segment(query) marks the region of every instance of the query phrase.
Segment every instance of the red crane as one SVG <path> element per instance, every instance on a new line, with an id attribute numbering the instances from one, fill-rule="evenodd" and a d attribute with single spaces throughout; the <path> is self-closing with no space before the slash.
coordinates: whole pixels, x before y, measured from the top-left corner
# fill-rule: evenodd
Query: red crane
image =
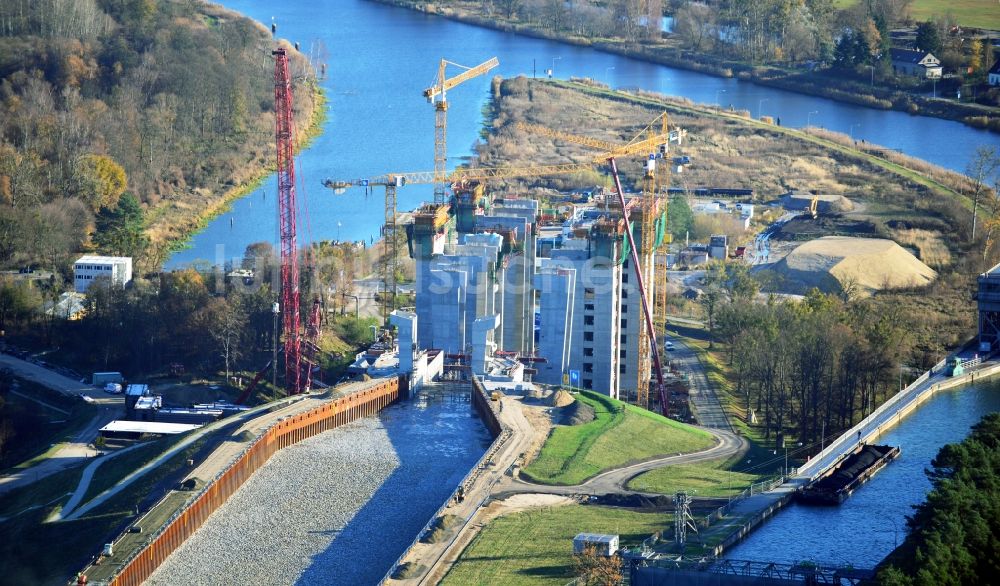
<path id="1" fill-rule="evenodd" d="M 634 268 L 637 285 L 639 289 L 644 319 L 651 348 L 651 353 L 654 362 L 653 369 L 657 378 L 656 389 L 660 402 L 661 414 L 667 417 L 668 409 L 666 399 L 666 392 L 662 366 L 657 347 L 657 340 L 651 311 L 646 293 L 641 266 L 638 258 L 636 245 L 629 224 L 628 211 L 616 164 L 615 158 L 611 157 L 607 159 L 610 165 L 618 197 L 622 210 L 625 227 L 625 232 L 630 248 L 630 263 Z"/>
<path id="2" fill-rule="evenodd" d="M 296 228 L 297 210 L 295 193 L 294 146 L 294 127 L 291 80 L 289 73 L 286 49 L 280 48 L 271 52 L 275 57 L 275 69 L 274 73 L 279 223 L 282 303 L 280 307 L 283 321 L 286 386 L 289 394 L 297 394 L 303 391 L 299 306 L 300 302 L 298 254 Z"/>
<path id="3" fill-rule="evenodd" d="M 294 126 L 291 79 L 289 72 L 287 51 L 283 48 L 279 48 L 271 52 L 275 59 L 274 81 L 276 132 L 278 204 L 281 272 L 281 300 L 280 309 L 282 316 L 285 365 L 285 383 L 289 396 L 309 390 L 320 328 L 321 306 L 318 297 L 313 300 L 304 337 L 300 317 L 300 272 L 297 239 L 297 211 L 294 160 Z M 271 361 L 259 371 L 237 400 L 240 405 L 248 399 L 269 368 L 279 367 Z"/>

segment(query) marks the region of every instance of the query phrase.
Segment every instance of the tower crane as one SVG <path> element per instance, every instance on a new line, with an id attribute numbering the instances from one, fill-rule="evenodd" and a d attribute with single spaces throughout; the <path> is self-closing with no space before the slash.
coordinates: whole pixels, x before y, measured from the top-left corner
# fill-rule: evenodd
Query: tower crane
<path id="1" fill-rule="evenodd" d="M 446 139 L 448 102 L 446 92 L 464 82 L 483 74 L 499 65 L 498 59 L 494 57 L 476 66 L 469 68 L 456 63 L 441 59 L 439 64 L 437 77 L 433 85 L 422 93 L 435 108 L 435 137 L 434 170 L 435 174 L 434 191 L 434 203 L 441 204 L 447 203 L 446 194 L 446 174 L 447 156 Z M 446 78 L 446 69 L 448 65 L 465 69 L 462 73 L 450 78 Z"/>
<path id="2" fill-rule="evenodd" d="M 383 297 L 383 316 L 386 320 L 391 310 L 396 291 L 395 276 L 398 264 L 398 252 L 395 246 L 396 222 L 396 190 L 406 185 L 439 183 L 440 174 L 437 170 L 428 172 L 390 173 L 369 178 L 346 180 L 327 179 L 323 185 L 336 191 L 352 187 L 363 187 L 367 189 L 378 186 L 385 187 L 385 239 L 392 238 L 389 262 L 384 265 L 382 279 L 386 293 Z M 525 167 L 486 167 L 458 169 L 444 175 L 444 182 L 450 184 L 472 181 L 500 180 L 549 176 L 575 173 L 605 162 L 609 156 L 622 157 L 646 152 L 657 147 L 660 136 L 618 146 L 603 142 L 601 146 L 609 151 L 583 162 Z"/>
<path id="3" fill-rule="evenodd" d="M 278 48 L 271 52 L 275 60 L 274 79 L 276 147 L 281 280 L 281 302 L 276 305 L 276 310 L 281 312 L 285 369 L 285 385 L 289 395 L 299 394 L 310 389 L 312 372 L 320 329 L 321 307 L 318 297 L 313 299 L 308 313 L 306 326 L 303 331 L 300 313 L 300 274 L 297 238 L 297 213 L 295 182 L 294 147 L 295 136 L 292 87 L 286 48 Z M 236 401 L 241 404 L 248 399 L 269 368 L 278 368 L 274 357 L 255 375 Z"/>
<path id="4" fill-rule="evenodd" d="M 654 316 L 650 322 L 660 326 L 661 331 L 665 331 L 666 313 L 666 270 L 655 270 L 655 258 L 656 238 L 654 216 L 658 208 L 657 199 L 661 190 L 662 176 L 656 173 L 657 155 L 666 156 L 669 141 L 680 138 L 680 133 L 669 132 L 667 113 L 661 113 L 625 146 L 634 145 L 657 147 L 659 151 L 647 148 L 645 152 L 650 153 L 644 167 L 642 208 L 641 245 L 645 262 L 640 264 L 633 245 L 632 260 L 637 274 L 644 311 L 648 310 L 648 290 L 644 285 L 655 275 L 656 280 Z M 653 328 L 640 328 L 637 371 L 637 405 L 648 408 L 649 374 L 651 367 L 651 356 L 655 356 L 658 384 L 662 387 L 663 380 L 659 358 L 659 353 Z M 571 134 L 539 125 L 517 123 L 516 129 L 598 149 L 609 150 L 610 143 L 597 139 Z M 666 412 L 665 398 L 661 392 L 661 409 Z M 614 151 L 610 151 L 608 159 L 613 159 Z M 622 204 L 624 211 L 624 198 Z"/>

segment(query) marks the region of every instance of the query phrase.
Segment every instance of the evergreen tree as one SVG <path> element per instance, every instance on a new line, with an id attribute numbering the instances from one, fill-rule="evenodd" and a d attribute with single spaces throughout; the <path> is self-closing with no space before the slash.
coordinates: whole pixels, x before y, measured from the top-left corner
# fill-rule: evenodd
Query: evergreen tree
<path id="1" fill-rule="evenodd" d="M 916 33 L 916 48 L 920 50 L 927 51 L 939 55 L 941 51 L 942 47 L 937 25 L 930 21 L 925 21 L 918 25 Z"/>
<path id="2" fill-rule="evenodd" d="M 120 199 L 117 206 L 112 209 L 103 208 L 97 218 L 97 231 L 93 239 L 102 252 L 117 256 L 130 256 L 134 258 L 141 258 L 149 242 L 148 238 L 144 232 L 145 219 L 141 205 L 136 197 L 130 193 L 126 193 Z"/>

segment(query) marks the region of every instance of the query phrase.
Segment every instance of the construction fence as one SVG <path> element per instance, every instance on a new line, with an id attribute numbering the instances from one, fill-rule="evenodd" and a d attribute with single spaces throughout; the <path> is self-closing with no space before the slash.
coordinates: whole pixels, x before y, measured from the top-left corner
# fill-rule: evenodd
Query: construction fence
<path id="1" fill-rule="evenodd" d="M 138 586 L 146 580 L 167 557 L 200 528 L 203 523 L 260 468 L 278 451 L 305 439 L 366 416 L 372 415 L 398 400 L 401 392 L 406 393 L 397 377 L 374 383 L 370 388 L 339 398 L 307 412 L 278 421 L 257 438 L 253 443 L 210 483 L 200 493 L 187 507 L 180 511 L 155 535 L 147 546 L 135 554 L 109 583 L 112 586 Z"/>

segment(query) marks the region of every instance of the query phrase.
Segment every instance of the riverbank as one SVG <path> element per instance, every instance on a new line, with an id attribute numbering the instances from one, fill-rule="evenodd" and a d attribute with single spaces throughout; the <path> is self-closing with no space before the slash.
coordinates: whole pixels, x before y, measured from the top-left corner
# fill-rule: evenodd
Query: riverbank
<path id="1" fill-rule="evenodd" d="M 514 21 L 497 14 L 488 18 L 463 7 L 449 7 L 413 0 L 369 0 L 382 4 L 404 8 L 464 23 L 510 33 L 594 49 L 604 52 L 671 67 L 727 78 L 736 78 L 759 85 L 820 97 L 844 103 L 884 110 L 891 110 L 961 122 L 972 127 L 1000 133 L 1000 109 L 973 104 L 963 104 L 938 98 L 931 98 L 889 89 L 872 89 L 865 84 L 844 80 L 833 81 L 831 69 L 814 72 L 792 70 L 771 66 L 760 66 L 724 59 L 714 55 L 694 52 L 664 43 L 629 43 L 621 40 L 605 39 L 594 40 L 586 37 L 560 35 L 534 25 Z"/>
<path id="2" fill-rule="evenodd" d="M 160 268 L 171 254 L 187 247 L 191 238 L 219 216 L 229 210 L 234 202 L 250 194 L 260 187 L 269 176 L 276 171 L 275 161 L 271 160 L 262 165 L 249 166 L 235 170 L 232 176 L 225 182 L 232 186 L 218 194 L 204 194 L 202 200 L 176 198 L 164 201 L 147 211 L 146 233 L 150 238 L 149 265 Z M 311 107 L 308 126 L 299 131 L 299 139 L 295 148 L 296 154 L 309 147 L 320 134 L 327 119 L 327 99 L 324 89 L 312 78 L 309 87 L 311 98 L 308 103 Z"/>

